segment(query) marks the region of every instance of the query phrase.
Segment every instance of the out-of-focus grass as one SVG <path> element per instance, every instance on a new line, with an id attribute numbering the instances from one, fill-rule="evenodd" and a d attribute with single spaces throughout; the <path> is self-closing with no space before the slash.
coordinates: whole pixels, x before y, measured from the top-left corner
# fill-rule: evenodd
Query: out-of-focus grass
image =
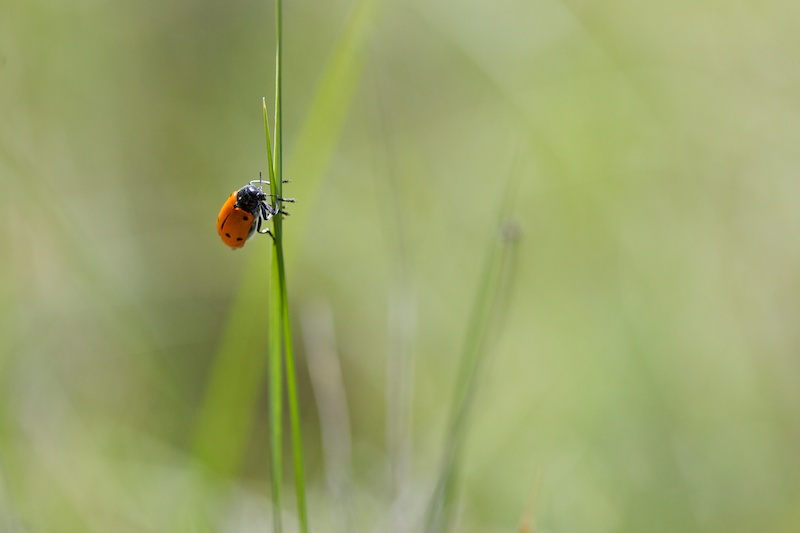
<path id="1" fill-rule="evenodd" d="M 785 1 L 728 5 L 635 2 L 538 4 L 511 0 L 499 3 L 406 2 L 374 10 L 356 40 L 371 53 L 354 59 L 341 95 L 355 91 L 350 112 L 310 114 L 331 51 L 359 8 L 345 2 L 286 5 L 285 173 L 299 202 L 284 226 L 294 308 L 322 300 L 332 311 L 352 427 L 351 515 L 366 528 L 383 523 L 391 503 L 384 432 L 388 286 L 397 286 L 390 209 L 373 154 L 392 146 L 393 201 L 403 209 L 403 256 L 415 319 L 411 461 L 401 515 L 418 521 L 430 493 L 464 325 L 490 223 L 490 184 L 509 163 L 512 141 L 523 138 L 526 165 L 516 202 L 524 234 L 517 290 L 499 342 L 489 355 L 465 453 L 459 531 L 511 531 L 528 508 L 540 530 L 645 531 L 793 531 L 800 525 L 797 330 L 798 314 L 798 114 L 796 59 L 800 50 L 797 7 Z M 264 167 L 258 102 L 272 84 L 271 5 L 171 3 L 49 5 L 14 1 L 0 18 L 0 321 L 0 527 L 48 531 L 155 531 L 269 528 L 266 441 L 264 383 L 240 381 L 239 397 L 216 415 L 240 426 L 214 435 L 226 476 L 214 477 L 191 454 L 195 426 L 229 319 L 260 336 L 259 316 L 232 309 L 239 292 L 256 308 L 267 281 L 246 271 L 265 262 L 267 247 L 255 242 L 234 254 L 219 243 L 212 226 L 222 200 Z M 301 363 L 299 389 L 306 421 L 310 523 L 325 525 L 338 509 L 324 486 L 311 390 Z M 331 129 L 323 143 L 303 134 L 305 117 Z M 374 127 L 379 97 L 389 116 L 385 130 Z M 242 416 L 239 405 L 255 405 L 253 416 Z"/>
<path id="2" fill-rule="evenodd" d="M 457 371 L 442 450 L 442 457 L 435 488 L 426 512 L 425 531 L 431 533 L 449 531 L 460 492 L 458 488 L 462 467 L 461 462 L 475 403 L 479 401 L 479 386 L 486 357 L 492 350 L 491 341 L 503 320 L 514 280 L 514 260 L 519 231 L 511 219 L 512 200 L 516 191 L 517 177 L 512 175 L 508 178 L 503 196 L 495 216 L 496 233 L 486 247 L 484 262 L 464 335 L 463 347 Z"/>

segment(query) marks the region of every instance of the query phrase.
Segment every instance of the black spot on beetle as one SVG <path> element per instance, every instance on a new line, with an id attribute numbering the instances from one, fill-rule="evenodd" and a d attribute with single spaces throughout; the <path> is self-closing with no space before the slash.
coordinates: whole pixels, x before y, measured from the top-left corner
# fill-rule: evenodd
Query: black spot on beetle
<path id="1" fill-rule="evenodd" d="M 250 219 L 246 216 L 244 216 L 243 219 L 244 221 L 248 221 Z"/>
<path id="2" fill-rule="evenodd" d="M 238 241 L 242 241 L 244 239 L 240 238 L 235 239 Z"/>
<path id="3" fill-rule="evenodd" d="M 225 236 L 229 238 L 232 236 L 228 233 L 224 234 L 227 235 Z"/>

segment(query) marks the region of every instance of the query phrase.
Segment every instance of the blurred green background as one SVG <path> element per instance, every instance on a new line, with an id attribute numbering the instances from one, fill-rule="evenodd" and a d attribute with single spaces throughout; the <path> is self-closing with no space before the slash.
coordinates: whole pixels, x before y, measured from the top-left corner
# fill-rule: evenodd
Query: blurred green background
<path id="1" fill-rule="evenodd" d="M 284 121 L 286 194 L 298 199 L 285 226 L 290 302 L 297 345 L 312 530 L 418 532 L 440 456 L 451 392 L 484 256 L 499 223 L 494 216 L 509 172 L 520 176 L 513 211 L 521 232 L 512 295 L 485 355 L 464 459 L 455 532 L 567 531 L 800 531 L 800 68 L 800 4 L 787 1 L 706 2 L 373 0 L 314 2 L 303 0 L 284 5 L 285 65 Z M 271 2 L 9 0 L 0 11 L 0 531 L 62 532 L 268 531 L 270 522 L 264 362 L 269 241 L 261 236 L 236 253 L 221 244 L 213 225 L 225 197 L 267 168 L 260 97 L 273 95 L 274 8 Z M 292 531 L 291 491 L 286 516 Z"/>

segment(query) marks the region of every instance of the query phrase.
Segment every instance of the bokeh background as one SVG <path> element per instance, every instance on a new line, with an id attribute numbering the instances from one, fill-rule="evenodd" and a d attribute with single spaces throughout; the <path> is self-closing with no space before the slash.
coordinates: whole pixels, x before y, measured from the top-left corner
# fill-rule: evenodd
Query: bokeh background
<path id="1" fill-rule="evenodd" d="M 284 225 L 294 336 L 297 343 L 311 522 L 313 531 L 419 531 L 440 458 L 452 389 L 484 258 L 496 234 L 498 203 L 510 174 L 520 179 L 511 210 L 520 233 L 512 289 L 487 345 L 462 464 L 455 532 L 564 531 L 796 531 L 800 529 L 800 85 L 800 4 L 786 0 L 737 2 L 350 0 L 319 2 L 285 2 L 285 193 L 298 199 Z M 267 168 L 260 98 L 273 95 L 274 8 L 271 2 L 5 0 L 0 15 L 0 531 L 61 532 L 266 531 L 270 522 L 265 360 L 269 241 L 259 237 L 234 253 L 220 243 L 213 224 L 225 197 Z M 286 520 L 293 529 L 291 476 L 287 475 Z"/>

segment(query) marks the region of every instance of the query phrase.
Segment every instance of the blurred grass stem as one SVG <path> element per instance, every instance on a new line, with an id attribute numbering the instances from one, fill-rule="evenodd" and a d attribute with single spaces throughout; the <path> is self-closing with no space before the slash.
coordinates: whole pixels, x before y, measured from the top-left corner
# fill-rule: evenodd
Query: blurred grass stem
<path id="1" fill-rule="evenodd" d="M 440 533 L 447 530 L 456 496 L 456 489 L 459 471 L 458 464 L 463 449 L 476 392 L 478 378 L 487 350 L 487 342 L 491 328 L 500 323 L 513 279 L 513 270 L 517 236 L 516 226 L 507 219 L 516 184 L 516 171 L 509 174 L 505 192 L 495 219 L 500 221 L 494 238 L 488 242 L 483 268 L 467 328 L 459 371 L 456 380 L 447 434 L 437 483 L 428 508 L 425 527 L 426 533 Z"/>

